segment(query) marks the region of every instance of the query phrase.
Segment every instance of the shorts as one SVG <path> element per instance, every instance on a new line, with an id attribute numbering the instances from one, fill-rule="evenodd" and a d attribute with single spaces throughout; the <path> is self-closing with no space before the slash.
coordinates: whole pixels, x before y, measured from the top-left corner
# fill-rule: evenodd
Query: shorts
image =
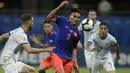
<path id="1" fill-rule="evenodd" d="M 40 63 L 43 65 L 49 68 L 53 66 L 52 65 L 51 54 L 50 54 Z"/>
<path id="2" fill-rule="evenodd" d="M 18 72 L 21 72 L 24 65 L 24 63 L 19 61 L 17 62 L 16 63 L 16 67 L 17 65 Z"/>
<path id="3" fill-rule="evenodd" d="M 64 73 L 71 73 L 72 72 L 73 62 L 72 60 L 66 59 L 60 57 L 56 54 L 55 53 L 51 53 L 52 63 L 53 68 L 54 66 L 55 73 L 59 70 L 64 70 Z"/>
<path id="4" fill-rule="evenodd" d="M 9 57 L 3 57 L 5 58 L 1 58 L 1 65 L 5 72 L 6 73 L 17 73 L 21 72 L 22 69 L 24 65 L 24 63 L 20 62 L 15 62 L 15 60 L 13 58 Z"/>
<path id="5" fill-rule="evenodd" d="M 92 73 L 100 73 L 102 68 L 102 67 L 108 72 L 113 70 L 114 72 L 115 70 L 115 68 L 112 58 L 108 58 L 104 60 L 93 60 L 92 69 Z"/>
<path id="6" fill-rule="evenodd" d="M 91 52 L 87 50 L 84 50 L 85 61 L 86 63 L 87 68 L 91 68 L 92 66 L 92 61 L 94 52 Z"/>

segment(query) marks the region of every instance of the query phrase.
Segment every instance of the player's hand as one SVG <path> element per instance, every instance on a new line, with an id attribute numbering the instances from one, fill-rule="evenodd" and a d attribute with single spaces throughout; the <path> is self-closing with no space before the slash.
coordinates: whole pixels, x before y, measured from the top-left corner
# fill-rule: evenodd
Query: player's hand
<path id="1" fill-rule="evenodd" d="M 52 47 L 48 47 L 46 52 L 51 52 L 55 47 L 53 45 Z"/>
<path id="2" fill-rule="evenodd" d="M 59 7 L 62 7 L 68 4 L 70 2 L 66 1 L 63 1 L 60 5 Z"/>
<path id="3" fill-rule="evenodd" d="M 37 44 L 38 42 L 38 41 L 35 36 L 34 34 L 29 37 L 33 42 Z"/>
<path id="4" fill-rule="evenodd" d="M 73 67 L 73 71 L 76 73 L 80 73 L 79 70 L 79 68 L 77 64 L 74 64 Z"/>
<path id="5" fill-rule="evenodd" d="M 95 48 L 89 48 L 85 47 L 85 49 L 91 52 L 97 49 Z"/>
<path id="6" fill-rule="evenodd" d="M 92 49 L 89 50 L 92 51 L 96 50 L 96 48 L 92 48 Z"/>

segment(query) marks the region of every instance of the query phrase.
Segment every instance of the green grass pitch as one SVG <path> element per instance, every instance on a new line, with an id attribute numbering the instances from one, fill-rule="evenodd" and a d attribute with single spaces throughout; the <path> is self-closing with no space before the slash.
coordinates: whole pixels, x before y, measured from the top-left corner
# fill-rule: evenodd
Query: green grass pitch
<path id="1" fill-rule="evenodd" d="M 130 73 L 130 68 L 126 67 L 128 68 L 116 68 L 116 73 Z M 89 73 L 87 68 L 85 67 L 80 67 L 80 73 Z M 48 69 L 46 73 L 54 73 L 54 70 L 53 69 L 49 69 L 49 71 Z M 0 67 L 0 73 L 4 73 L 3 69 Z M 38 68 L 37 66 L 36 66 L 35 65 L 36 73 L 39 73 L 37 72 Z M 105 70 L 103 68 L 102 73 L 108 73 L 104 71 Z M 73 73 L 74 73 L 74 72 L 73 71 Z"/>

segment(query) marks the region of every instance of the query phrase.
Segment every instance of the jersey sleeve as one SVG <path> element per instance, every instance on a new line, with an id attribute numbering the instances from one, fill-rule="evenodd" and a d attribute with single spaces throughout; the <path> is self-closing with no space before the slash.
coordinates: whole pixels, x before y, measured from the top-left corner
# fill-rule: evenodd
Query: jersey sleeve
<path id="1" fill-rule="evenodd" d="M 116 44 L 117 42 L 117 40 L 112 36 L 110 36 L 110 41 L 112 45 Z"/>
<path id="2" fill-rule="evenodd" d="M 54 43 L 54 38 L 52 37 L 48 39 L 47 38 L 46 44 L 48 45 L 52 45 L 53 47 Z"/>
<path id="3" fill-rule="evenodd" d="M 96 36 L 95 34 L 97 33 L 93 33 L 89 38 L 88 41 L 90 42 L 94 42 L 94 40 Z"/>
<path id="4" fill-rule="evenodd" d="M 99 27 L 101 22 L 99 21 L 97 21 L 94 25 L 94 29 L 90 32 L 92 33 L 99 32 Z"/>
<path id="5" fill-rule="evenodd" d="M 13 31 L 12 29 L 9 33 L 9 35 L 13 34 L 16 30 L 15 28 Z"/>
<path id="6" fill-rule="evenodd" d="M 61 21 L 66 20 L 65 17 L 61 16 L 60 16 L 56 16 L 56 23 L 59 27 L 63 22 Z"/>
<path id="7" fill-rule="evenodd" d="M 78 25 L 78 30 L 81 31 L 83 30 L 81 22 L 79 26 Z"/>
<path id="8" fill-rule="evenodd" d="M 76 50 L 79 40 L 80 42 L 81 37 L 81 33 L 78 31 L 77 30 L 78 36 L 73 42 L 73 48 L 75 48 Z"/>
<path id="9" fill-rule="evenodd" d="M 20 44 L 25 44 L 29 43 L 26 35 L 22 34 L 16 34 L 14 37 L 16 41 Z"/>

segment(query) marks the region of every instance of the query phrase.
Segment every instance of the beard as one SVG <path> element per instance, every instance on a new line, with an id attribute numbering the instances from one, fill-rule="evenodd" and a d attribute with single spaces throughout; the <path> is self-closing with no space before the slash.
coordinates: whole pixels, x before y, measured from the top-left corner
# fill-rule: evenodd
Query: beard
<path id="1" fill-rule="evenodd" d="M 29 29 L 27 30 L 31 31 L 32 30 L 32 26 L 29 26 Z"/>

